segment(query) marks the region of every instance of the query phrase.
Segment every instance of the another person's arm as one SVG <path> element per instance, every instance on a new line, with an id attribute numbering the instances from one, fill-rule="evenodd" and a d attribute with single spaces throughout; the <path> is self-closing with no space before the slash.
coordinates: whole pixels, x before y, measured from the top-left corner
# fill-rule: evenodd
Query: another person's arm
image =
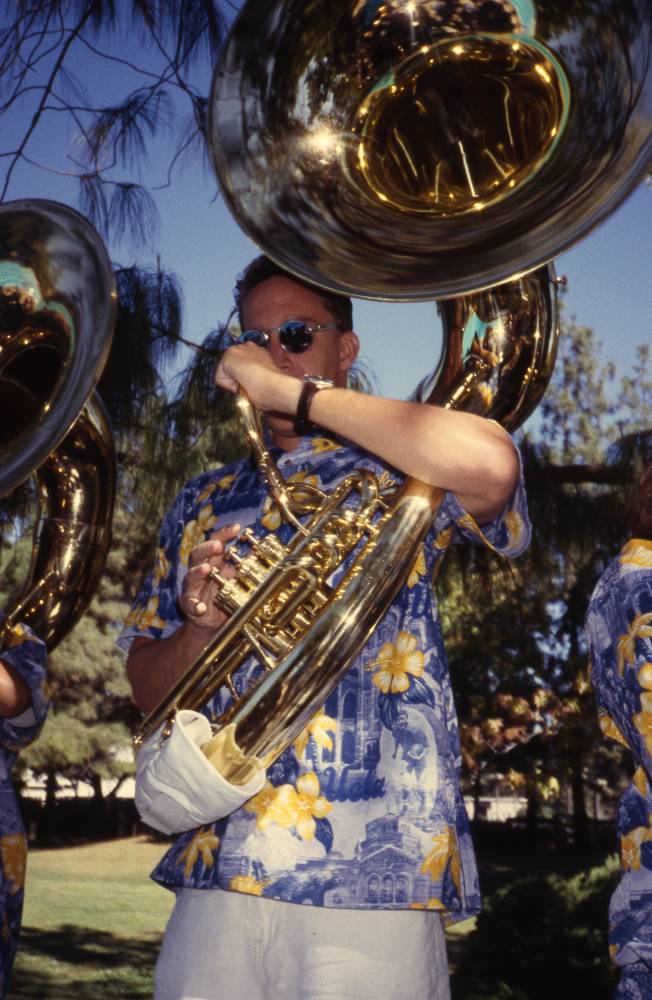
<path id="1" fill-rule="evenodd" d="M 47 680 L 47 651 L 44 643 L 27 628 L 20 624 L 12 628 L 0 655 L 0 744 L 12 751 L 18 751 L 36 738 L 45 720 L 48 707 Z"/>
<path id="2" fill-rule="evenodd" d="M 18 671 L 8 663 L 0 659 L 0 718 L 12 718 L 21 714 L 32 704 L 32 695 L 29 687 Z"/>

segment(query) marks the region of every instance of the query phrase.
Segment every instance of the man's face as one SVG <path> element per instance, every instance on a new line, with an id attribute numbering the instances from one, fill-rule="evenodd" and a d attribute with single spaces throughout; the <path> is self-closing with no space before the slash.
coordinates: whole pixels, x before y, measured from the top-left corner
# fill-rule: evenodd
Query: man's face
<path id="1" fill-rule="evenodd" d="M 243 308 L 243 330 L 259 329 L 270 333 L 269 353 L 279 370 L 300 379 L 306 374 L 317 375 L 331 379 L 338 388 L 346 385 L 347 373 L 358 353 L 359 345 L 355 332 L 334 329 L 322 330 L 314 332 L 312 345 L 304 352 L 295 354 L 281 348 L 278 333 L 271 332 L 288 320 L 301 320 L 310 326 L 333 323 L 334 318 L 318 294 L 285 277 L 277 276 L 256 285 L 246 298 Z M 270 415 L 269 422 L 272 430 L 288 431 L 293 422 L 278 415 Z"/>
<path id="2" fill-rule="evenodd" d="M 310 326 L 333 323 L 335 319 L 317 294 L 290 279 L 278 276 L 267 280 L 255 286 L 245 300 L 243 311 L 243 329 L 274 330 L 288 320 L 301 320 Z M 342 332 L 336 329 L 318 330 L 313 334 L 313 343 L 305 352 L 294 354 L 283 349 L 280 344 L 278 333 L 270 333 L 270 344 L 268 349 L 275 364 L 280 370 L 299 378 L 306 374 L 319 375 L 333 380 L 334 384 L 341 387 L 346 385 L 347 373 L 357 354 L 358 348 L 357 339 L 351 331 Z"/>

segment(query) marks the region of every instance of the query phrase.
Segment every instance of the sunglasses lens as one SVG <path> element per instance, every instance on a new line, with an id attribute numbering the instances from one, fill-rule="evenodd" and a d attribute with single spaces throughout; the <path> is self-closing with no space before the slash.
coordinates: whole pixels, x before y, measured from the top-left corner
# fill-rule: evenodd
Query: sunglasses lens
<path id="1" fill-rule="evenodd" d="M 280 343 L 284 349 L 292 353 L 303 353 L 311 346 L 313 339 L 313 334 L 308 328 L 306 324 L 300 321 L 288 321 L 280 327 L 279 332 Z"/>
<path id="2" fill-rule="evenodd" d="M 240 343 L 253 342 L 259 346 L 266 347 L 268 343 L 268 336 L 264 331 L 252 329 L 254 330 L 248 330 L 243 332 L 238 339 Z"/>

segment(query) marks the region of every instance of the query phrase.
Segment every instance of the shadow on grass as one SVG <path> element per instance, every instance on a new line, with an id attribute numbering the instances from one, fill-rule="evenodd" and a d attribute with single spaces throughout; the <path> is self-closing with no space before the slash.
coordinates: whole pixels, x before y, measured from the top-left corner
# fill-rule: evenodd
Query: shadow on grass
<path id="1" fill-rule="evenodd" d="M 22 929 L 20 947 L 9 993 L 8 1000 L 140 1000 L 151 997 L 154 967 L 160 946 L 160 938 L 154 935 L 130 940 L 108 932 L 71 925 L 63 925 L 55 930 L 43 930 L 26 927 Z"/>

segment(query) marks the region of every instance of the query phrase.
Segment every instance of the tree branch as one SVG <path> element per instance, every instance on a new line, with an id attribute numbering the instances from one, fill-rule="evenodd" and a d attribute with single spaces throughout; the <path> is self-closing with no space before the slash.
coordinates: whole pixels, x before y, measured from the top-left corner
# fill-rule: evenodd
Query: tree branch
<path id="1" fill-rule="evenodd" d="M 54 65 L 48 80 L 44 88 L 44 92 L 30 124 L 16 152 L 13 160 L 8 169 L 0 196 L 0 203 L 4 201 L 7 193 L 13 172 L 22 156 L 27 145 L 38 124 L 58 73 L 72 44 L 79 35 L 92 13 L 92 8 L 90 4 L 75 28 L 71 31 L 70 36 L 63 45 Z"/>

